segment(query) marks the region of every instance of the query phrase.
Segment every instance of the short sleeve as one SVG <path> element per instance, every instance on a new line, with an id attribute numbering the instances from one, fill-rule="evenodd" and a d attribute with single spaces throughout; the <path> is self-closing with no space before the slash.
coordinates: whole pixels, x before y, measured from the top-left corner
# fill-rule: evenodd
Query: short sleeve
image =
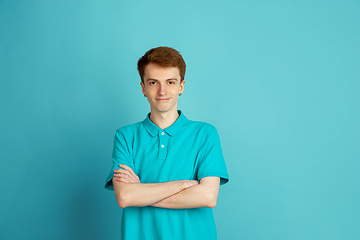
<path id="1" fill-rule="evenodd" d="M 115 134 L 113 151 L 112 158 L 112 162 L 113 164 L 110 172 L 106 180 L 105 184 L 105 188 L 109 190 L 114 190 L 112 179 L 114 176 L 114 170 L 119 169 L 120 169 L 119 164 L 123 164 L 128 166 L 133 169 L 134 169 L 134 164 L 132 158 L 132 153 L 131 149 L 129 145 L 131 146 L 128 141 L 130 140 L 125 137 L 125 135 L 119 129 Z"/>
<path id="2" fill-rule="evenodd" d="M 220 177 L 220 185 L 227 183 L 229 179 L 225 162 L 223 155 L 219 136 L 217 132 L 216 128 L 210 125 L 207 136 L 206 138 L 201 160 L 198 166 L 198 176 L 197 176 L 199 180 L 205 177 L 209 177 L 211 176 L 216 177 Z"/>

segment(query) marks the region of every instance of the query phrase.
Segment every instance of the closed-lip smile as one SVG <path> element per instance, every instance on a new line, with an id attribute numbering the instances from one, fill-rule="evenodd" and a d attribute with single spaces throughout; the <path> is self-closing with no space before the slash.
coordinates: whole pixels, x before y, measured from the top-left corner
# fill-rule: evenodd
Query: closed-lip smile
<path id="1" fill-rule="evenodd" d="M 171 98 L 156 98 L 157 101 L 166 101 L 170 99 Z"/>

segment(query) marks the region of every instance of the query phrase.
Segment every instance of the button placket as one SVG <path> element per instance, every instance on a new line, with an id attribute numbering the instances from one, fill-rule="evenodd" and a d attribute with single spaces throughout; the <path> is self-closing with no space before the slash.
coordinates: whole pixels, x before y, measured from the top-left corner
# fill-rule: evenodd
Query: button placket
<path id="1" fill-rule="evenodd" d="M 164 131 L 159 131 L 159 159 L 165 159 L 166 157 L 167 150 L 166 141 L 167 135 L 165 135 Z"/>

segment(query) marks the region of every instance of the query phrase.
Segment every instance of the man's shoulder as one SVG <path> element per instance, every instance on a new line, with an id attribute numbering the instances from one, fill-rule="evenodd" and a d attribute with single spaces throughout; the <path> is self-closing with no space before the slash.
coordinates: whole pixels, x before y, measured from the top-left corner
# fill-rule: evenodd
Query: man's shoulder
<path id="1" fill-rule="evenodd" d="M 138 122 L 132 124 L 126 125 L 121 127 L 116 130 L 116 133 L 119 134 L 126 136 L 131 135 L 138 131 L 142 123 L 142 121 Z"/>
<path id="2" fill-rule="evenodd" d="M 216 129 L 215 126 L 210 123 L 207 122 L 194 120 L 189 120 L 189 118 L 186 124 L 188 126 L 199 128 L 203 128 L 208 130 L 215 129 Z"/>
<path id="3" fill-rule="evenodd" d="M 197 121 L 189 120 L 185 126 L 193 129 L 197 129 L 198 131 L 209 132 L 217 131 L 215 126 L 207 122 L 199 121 Z"/>

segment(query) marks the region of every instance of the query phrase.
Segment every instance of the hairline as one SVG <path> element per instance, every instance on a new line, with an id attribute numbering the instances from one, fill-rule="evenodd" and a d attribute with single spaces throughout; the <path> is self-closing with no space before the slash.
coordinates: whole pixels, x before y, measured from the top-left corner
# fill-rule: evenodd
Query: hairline
<path id="1" fill-rule="evenodd" d="M 162 68 L 177 68 L 179 72 L 180 78 L 180 83 L 181 83 L 186 79 L 181 79 L 181 76 L 179 67 L 175 66 L 163 66 L 155 62 L 152 61 L 148 63 L 144 66 L 144 78 L 145 76 L 145 70 L 148 65 L 151 64 L 151 63 L 156 65 Z M 149 80 L 148 78 L 147 80 L 141 79 L 141 82 L 144 83 L 146 83 L 144 82 Z M 153 79 L 156 80 L 158 79 Z"/>

